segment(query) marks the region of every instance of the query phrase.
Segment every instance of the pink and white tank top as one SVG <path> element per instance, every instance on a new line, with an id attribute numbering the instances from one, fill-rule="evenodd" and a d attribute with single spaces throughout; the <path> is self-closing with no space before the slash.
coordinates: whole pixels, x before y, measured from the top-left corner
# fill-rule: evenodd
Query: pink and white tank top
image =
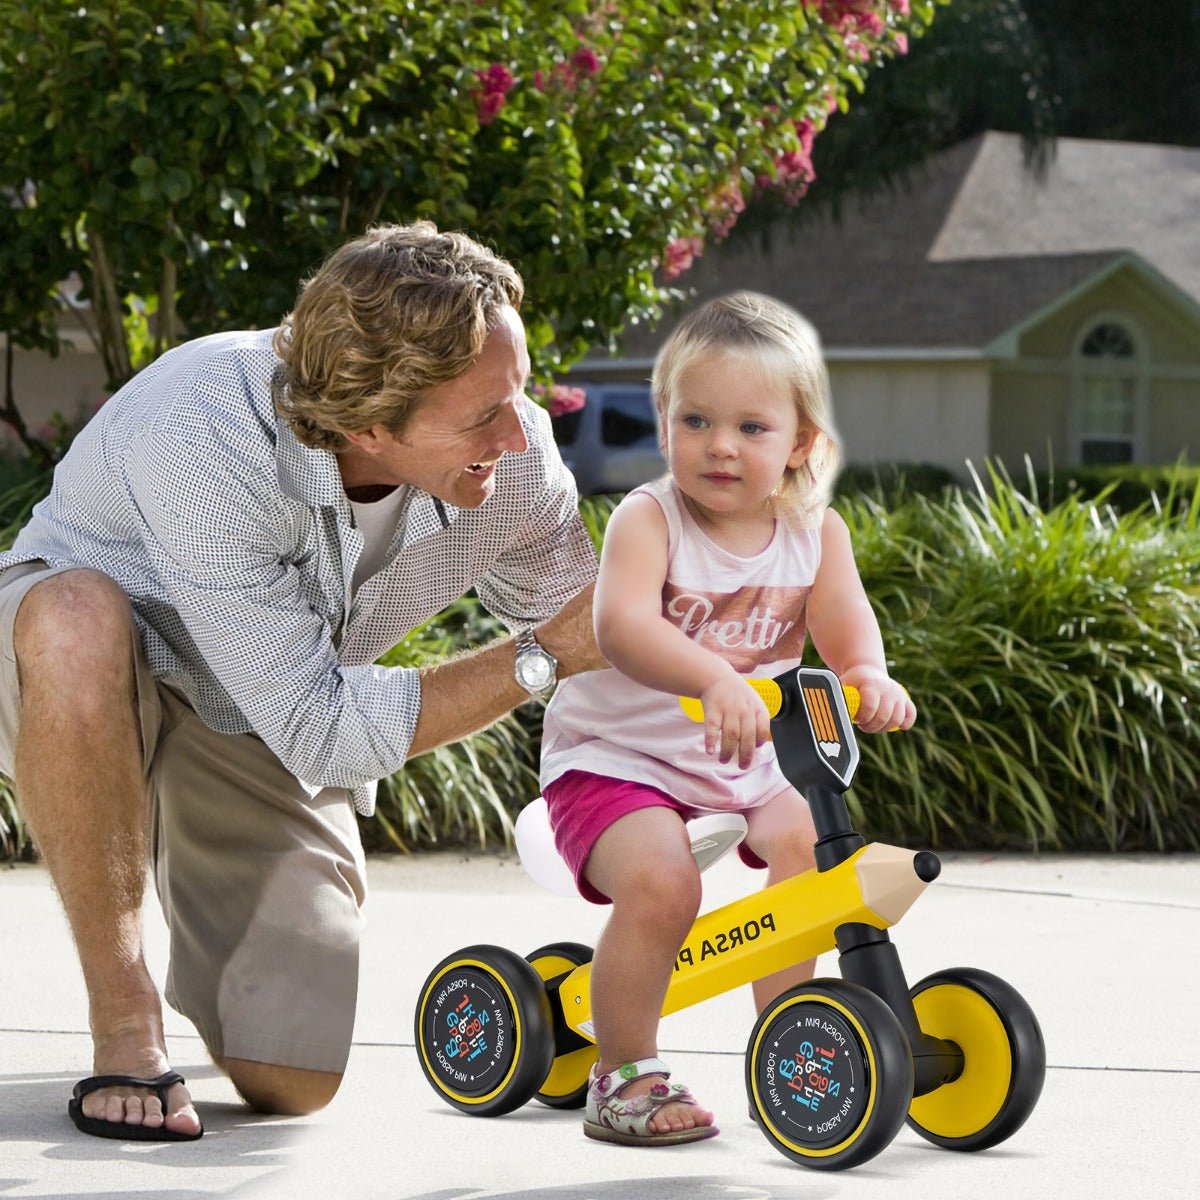
<path id="1" fill-rule="evenodd" d="M 690 807 L 718 810 L 741 809 L 764 803 L 789 786 L 779 770 L 771 742 L 756 750 L 748 768 L 742 771 L 735 760 L 725 765 L 704 751 L 703 727 L 687 718 L 675 697 L 646 687 L 611 669 L 566 678 L 559 686 L 545 712 L 540 779 L 542 788 L 572 769 L 656 786 Z M 653 497 L 663 510 L 668 529 L 668 561 L 661 614 L 694 640 L 729 661 L 740 674 L 772 677 L 800 664 L 806 636 L 806 606 L 821 558 L 820 532 L 777 518 L 773 538 L 762 551 L 748 558 L 734 554 L 711 542 L 688 512 L 674 480 L 668 476 L 635 490 Z"/>

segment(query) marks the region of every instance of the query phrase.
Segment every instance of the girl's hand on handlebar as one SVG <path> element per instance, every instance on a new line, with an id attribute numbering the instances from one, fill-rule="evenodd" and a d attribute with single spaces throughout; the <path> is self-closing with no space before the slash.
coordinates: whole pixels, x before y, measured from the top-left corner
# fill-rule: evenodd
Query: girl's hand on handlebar
<path id="1" fill-rule="evenodd" d="M 905 690 L 881 669 L 871 666 L 854 666 L 845 671 L 841 677 L 842 684 L 856 687 L 860 696 L 860 704 L 854 722 L 863 732 L 872 733 L 893 729 L 904 730 L 912 726 L 916 718 L 915 706 Z"/>
<path id="2" fill-rule="evenodd" d="M 720 763 L 729 763 L 736 753 L 739 768 L 744 770 L 749 766 L 754 750 L 763 745 L 770 736 L 770 718 L 763 701 L 741 676 L 731 672 L 704 691 L 700 698 L 703 706 L 705 749 L 708 754 L 717 754 Z"/>

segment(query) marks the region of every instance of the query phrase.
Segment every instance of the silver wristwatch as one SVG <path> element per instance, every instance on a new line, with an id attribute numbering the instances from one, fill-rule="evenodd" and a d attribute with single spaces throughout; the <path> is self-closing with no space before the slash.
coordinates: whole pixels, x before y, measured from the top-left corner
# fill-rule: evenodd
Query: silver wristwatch
<path id="1" fill-rule="evenodd" d="M 540 697 L 551 691 L 556 684 L 558 660 L 542 647 L 536 640 L 531 629 L 527 628 L 517 634 L 515 641 L 516 649 L 514 672 L 515 681 L 533 697 Z"/>

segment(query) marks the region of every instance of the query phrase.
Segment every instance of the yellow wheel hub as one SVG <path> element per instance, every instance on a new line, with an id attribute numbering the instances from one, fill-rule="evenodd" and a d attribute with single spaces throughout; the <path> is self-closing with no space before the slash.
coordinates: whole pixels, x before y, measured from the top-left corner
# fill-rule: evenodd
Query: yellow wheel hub
<path id="1" fill-rule="evenodd" d="M 913 1121 L 931 1133 L 946 1138 L 966 1138 L 986 1128 L 1002 1110 L 1011 1088 L 1013 1059 L 1010 1041 L 1000 1016 L 984 996 L 970 988 L 955 984 L 936 984 L 914 997 L 914 1005 L 921 1029 L 928 1034 L 954 1042 L 964 1053 L 964 1068 L 959 1078 L 924 1096 L 915 1097 L 908 1112 Z"/>
<path id="2" fill-rule="evenodd" d="M 591 1067 L 598 1059 L 598 1049 L 593 1045 L 589 1045 L 556 1057 L 546 1079 L 538 1090 L 538 1095 L 544 1097 L 567 1097 L 586 1084 Z M 575 969 L 578 964 L 562 955 L 551 954 L 531 959 L 531 965 L 541 978 L 547 981 Z"/>

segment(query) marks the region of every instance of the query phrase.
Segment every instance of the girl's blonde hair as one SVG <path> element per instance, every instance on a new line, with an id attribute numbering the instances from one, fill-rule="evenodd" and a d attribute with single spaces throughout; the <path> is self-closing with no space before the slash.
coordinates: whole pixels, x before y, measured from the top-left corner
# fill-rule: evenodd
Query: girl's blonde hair
<path id="1" fill-rule="evenodd" d="M 688 315 L 674 330 L 657 356 L 651 382 L 661 441 L 665 446 L 668 413 L 685 373 L 702 360 L 718 354 L 740 360 L 766 382 L 784 384 L 792 396 L 802 429 L 811 428 L 815 435 L 809 456 L 799 469 L 788 468 L 773 497 L 776 506 L 807 525 L 817 522 L 827 505 L 840 460 L 840 448 L 832 417 L 828 378 L 818 336 L 812 326 L 793 309 L 763 294 L 740 290 L 707 302 Z"/>
<path id="2" fill-rule="evenodd" d="M 344 432 L 362 432 L 379 424 L 398 435 L 417 401 L 431 388 L 463 375 L 477 360 L 487 337 L 498 325 L 504 306 L 519 308 L 523 295 L 523 280 L 510 264 L 463 233 L 438 231 L 431 222 L 376 227 L 335 251 L 303 286 L 294 309 L 275 334 L 273 345 L 282 362 L 275 388 L 275 406 L 303 444 L 337 453 L 348 445 Z"/>

